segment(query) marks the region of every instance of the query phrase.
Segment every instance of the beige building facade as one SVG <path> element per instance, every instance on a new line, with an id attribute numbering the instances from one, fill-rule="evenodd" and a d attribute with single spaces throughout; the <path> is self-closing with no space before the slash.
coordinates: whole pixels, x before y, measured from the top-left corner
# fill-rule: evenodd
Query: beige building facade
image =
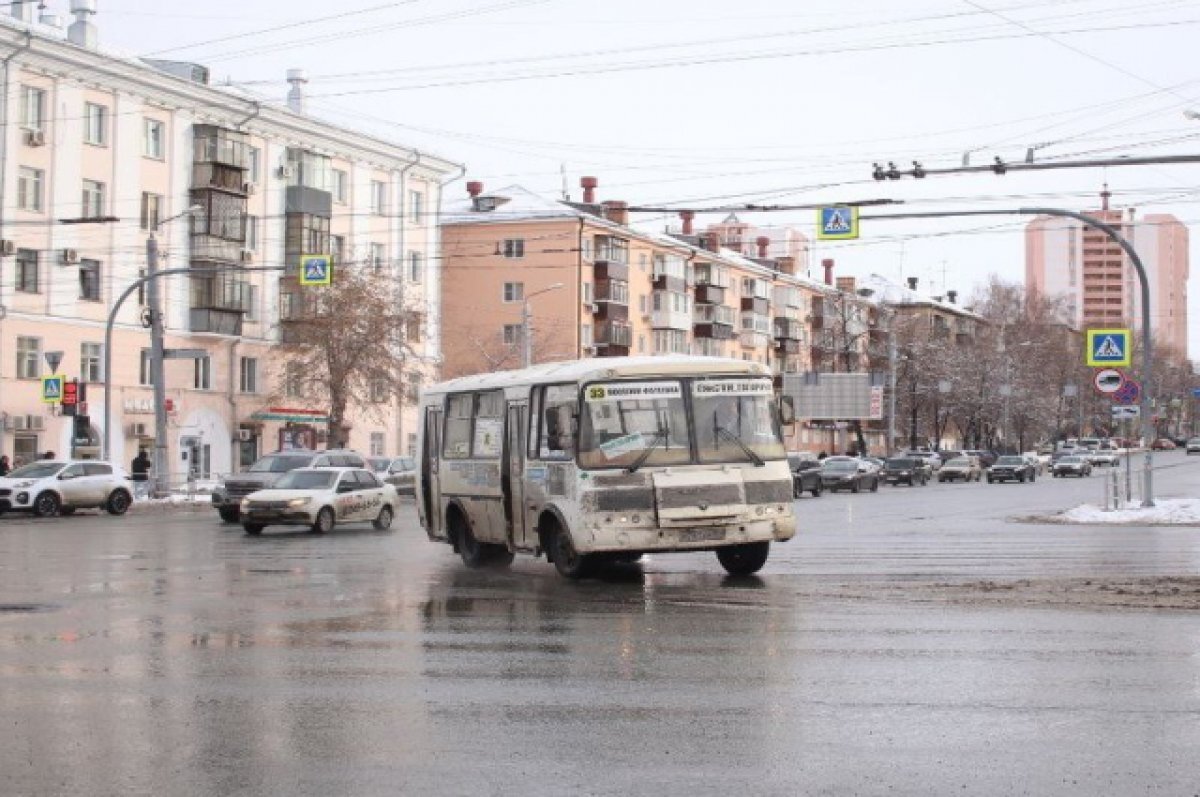
<path id="1" fill-rule="evenodd" d="M 434 373 L 440 360 L 436 214 L 443 182 L 462 172 L 455 164 L 318 120 L 303 112 L 302 74 L 292 75 L 291 108 L 269 107 L 258 99 L 210 86 L 204 66 L 113 57 L 95 47 L 95 38 L 34 22 L 20 9 L 0 20 L 0 50 L 10 57 L 6 68 L 0 231 L 0 453 L 26 460 L 45 453 L 97 457 L 107 424 L 113 460 L 126 465 L 138 448 L 153 445 L 154 409 L 149 369 L 146 291 L 134 291 L 117 312 L 113 338 L 111 416 L 103 417 L 105 319 L 121 294 L 146 270 L 146 239 L 156 227 L 161 269 L 192 269 L 191 273 L 161 278 L 167 348 L 203 350 L 200 358 L 167 360 L 165 370 L 171 479 L 210 478 L 244 467 L 260 454 L 300 442 L 320 444 L 326 435 L 323 406 L 316 398 L 288 393 L 277 345 L 299 290 L 295 270 L 300 254 L 330 253 L 336 262 L 376 263 L 382 284 L 421 309 L 425 322 L 413 387 Z M 412 401 L 397 399 L 382 405 L 360 402 L 349 437 L 364 454 L 397 455 L 413 447 Z M 40 395 L 48 352 L 62 352 L 58 373 L 85 384 L 88 422 L 82 435 Z"/>

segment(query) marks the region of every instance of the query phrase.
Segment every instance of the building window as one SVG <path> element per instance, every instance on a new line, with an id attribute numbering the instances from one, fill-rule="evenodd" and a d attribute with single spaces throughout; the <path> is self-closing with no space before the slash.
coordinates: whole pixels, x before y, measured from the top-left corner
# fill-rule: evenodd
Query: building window
<path id="1" fill-rule="evenodd" d="M 139 384 L 145 386 L 152 384 L 152 378 L 151 357 L 149 349 L 140 349 L 139 374 Z"/>
<path id="2" fill-rule="evenodd" d="M 414 314 L 409 317 L 406 322 L 406 338 L 409 342 L 418 343 L 422 341 L 422 323 L 423 319 L 418 315 Z"/>
<path id="3" fill-rule="evenodd" d="M 420 397 L 420 391 L 422 383 L 422 376 L 418 373 L 410 373 L 407 377 L 408 384 L 407 387 L 407 401 L 414 404 L 418 402 Z"/>
<path id="4" fill-rule="evenodd" d="M 27 130 L 44 132 L 46 119 L 45 113 L 46 103 L 46 92 L 42 89 L 22 85 L 21 94 L 21 127 Z"/>
<path id="5" fill-rule="evenodd" d="M 415 458 L 417 449 L 417 434 L 409 432 L 407 436 L 407 455 Z"/>
<path id="6" fill-rule="evenodd" d="M 248 215 L 246 218 L 246 227 L 245 248 L 251 251 L 258 251 L 259 247 L 259 227 L 260 221 L 259 217 Z"/>
<path id="7" fill-rule="evenodd" d="M 39 271 L 38 254 L 37 250 L 19 249 L 15 257 L 16 271 L 15 290 L 19 292 L 32 293 L 39 293 Z"/>
<path id="8" fill-rule="evenodd" d="M 256 147 L 249 147 L 248 152 L 247 162 L 248 168 L 248 181 L 255 184 L 260 183 L 262 154 L 261 149 Z"/>
<path id="9" fill-rule="evenodd" d="M 593 301 L 593 284 L 589 282 L 581 283 L 582 299 L 582 304 L 591 304 Z"/>
<path id="10" fill-rule="evenodd" d="M 523 301 L 524 295 L 523 282 L 505 282 L 503 286 L 503 301 L 507 303 Z"/>
<path id="11" fill-rule="evenodd" d="M 102 146 L 107 145 L 108 108 L 104 106 L 92 103 L 85 103 L 84 126 L 84 139 L 87 144 Z"/>
<path id="12" fill-rule="evenodd" d="M 80 300 L 100 301 L 100 272 L 101 266 L 98 260 L 84 259 L 79 262 L 79 296 Z"/>
<path id="13" fill-rule="evenodd" d="M 508 259 L 516 259 L 523 258 L 525 253 L 525 243 L 524 239 L 506 239 L 503 243 L 503 256 Z"/>
<path id="14" fill-rule="evenodd" d="M 346 247 L 345 240 L 345 236 L 337 235 L 330 235 L 330 253 L 333 259 L 334 266 L 344 262 Z"/>
<path id="15" fill-rule="evenodd" d="M 380 181 L 371 181 L 371 212 L 375 215 L 385 215 L 386 211 L 387 187 L 385 183 Z"/>
<path id="16" fill-rule="evenodd" d="M 257 322 L 260 320 L 259 315 L 259 288 L 255 285 L 246 285 L 245 302 L 246 320 L 249 322 Z"/>
<path id="17" fill-rule="evenodd" d="M 17 361 L 16 365 L 17 377 L 21 379 L 35 379 L 40 377 L 41 353 L 41 339 L 32 337 L 17 337 Z"/>
<path id="18" fill-rule="evenodd" d="M 240 360 L 240 379 L 239 388 L 242 393 L 258 393 L 257 374 L 257 358 L 243 357 Z"/>
<path id="19" fill-rule="evenodd" d="M 19 208 L 26 211 L 39 212 L 43 210 L 43 196 L 44 174 L 42 170 L 21 166 L 18 173 L 17 202 Z"/>
<path id="20" fill-rule="evenodd" d="M 300 363 L 289 361 L 286 366 L 284 380 L 284 393 L 287 398 L 303 398 L 303 367 Z"/>
<path id="21" fill-rule="evenodd" d="M 376 457 L 381 457 L 385 456 L 385 435 L 381 432 L 372 432 L 370 436 L 370 455 Z"/>
<path id="22" fill-rule="evenodd" d="M 423 281 L 424 264 L 422 252 L 412 251 L 409 254 L 409 280 L 415 283 L 419 283 Z"/>
<path id="23" fill-rule="evenodd" d="M 334 201 L 340 204 L 347 204 L 349 193 L 349 176 L 347 172 L 343 170 L 333 169 L 333 189 Z"/>
<path id="24" fill-rule="evenodd" d="M 104 216 L 105 204 L 105 184 L 92 180 L 84 180 L 82 186 L 82 217 L 87 218 L 98 218 Z"/>
<path id="25" fill-rule="evenodd" d="M 194 359 L 194 388 L 198 390 L 210 390 L 212 386 L 211 381 L 211 358 L 207 356 Z"/>
<path id="26" fill-rule="evenodd" d="M 156 194 L 143 192 L 141 200 L 141 229 L 148 231 L 156 231 L 161 221 L 162 196 Z"/>
<path id="27" fill-rule="evenodd" d="M 521 341 L 522 326 L 519 324 L 506 324 L 503 328 L 503 342 L 507 345 L 518 345 Z"/>
<path id="28" fill-rule="evenodd" d="M 424 212 L 423 203 L 424 195 L 419 191 L 413 190 L 409 192 L 410 216 L 412 223 L 419 223 L 422 221 Z"/>
<path id="29" fill-rule="evenodd" d="M 369 265 L 374 272 L 378 273 L 383 269 L 385 261 L 386 254 L 384 245 L 379 243 L 371 243 L 369 246 Z"/>
<path id="30" fill-rule="evenodd" d="M 285 216 L 285 254 L 290 267 L 295 268 L 301 255 L 316 254 L 324 254 L 329 252 L 329 231 L 330 219 L 326 217 L 302 213 L 290 213 Z"/>
<path id="31" fill-rule="evenodd" d="M 153 119 L 144 119 L 143 138 L 143 156 L 163 161 L 165 150 L 165 126 L 163 122 Z"/>
<path id="32" fill-rule="evenodd" d="M 386 401 L 389 393 L 387 380 L 381 379 L 373 379 L 370 383 L 369 389 L 370 401 L 376 403 L 380 403 Z"/>
<path id="33" fill-rule="evenodd" d="M 80 377 L 82 381 L 95 383 L 102 381 L 102 352 L 103 348 L 101 343 L 83 342 L 81 346 L 81 360 Z"/>

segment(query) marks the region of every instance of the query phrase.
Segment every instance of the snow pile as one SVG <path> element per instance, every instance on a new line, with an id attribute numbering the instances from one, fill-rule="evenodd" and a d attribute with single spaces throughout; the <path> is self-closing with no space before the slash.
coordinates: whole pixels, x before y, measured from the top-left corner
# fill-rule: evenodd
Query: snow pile
<path id="1" fill-rule="evenodd" d="M 1157 499 L 1154 507 L 1142 508 L 1139 501 L 1130 502 L 1126 508 L 1108 511 L 1091 504 L 1084 504 L 1069 510 L 1055 517 L 1059 522 L 1097 524 L 1162 525 L 1200 525 L 1200 498 L 1185 498 L 1181 499 Z"/>

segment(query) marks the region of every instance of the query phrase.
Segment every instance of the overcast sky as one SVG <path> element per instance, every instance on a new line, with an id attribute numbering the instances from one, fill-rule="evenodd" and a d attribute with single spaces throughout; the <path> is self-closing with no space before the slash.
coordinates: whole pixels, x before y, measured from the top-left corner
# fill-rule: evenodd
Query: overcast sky
<path id="1" fill-rule="evenodd" d="M 1200 152 L 1200 122 L 1185 118 L 1184 109 L 1200 109 L 1200 77 L 1193 57 L 1200 32 L 1200 3 L 1175 0 L 921 0 L 917 2 L 785 3 L 775 0 L 605 0 L 345 0 L 341 3 L 273 0 L 210 0 L 200 3 L 100 0 L 96 20 L 103 45 L 129 53 L 196 61 L 211 67 L 215 82 L 230 79 L 282 102 L 287 68 L 307 68 L 312 111 L 466 164 L 469 176 L 495 188 L 515 182 L 546 195 L 560 194 L 563 168 L 576 199 L 581 174 L 600 178 L 600 197 L 640 204 L 823 203 L 880 198 L 903 200 L 914 211 L 1047 205 L 1092 210 L 1106 179 L 1119 205 L 1172 214 L 1194 226 L 1200 164 L 947 177 L 879 183 L 870 180 L 872 161 L 921 162 L 927 167 L 959 165 L 968 150 L 974 163 L 1023 160 L 1030 145 L 1040 160 Z M 1022 218 L 865 222 L 862 241 L 821 245 L 815 258 L 834 257 L 842 274 L 920 277 L 924 286 L 968 294 L 993 272 L 1010 281 L 1024 279 Z M 1189 285 L 1191 355 L 1200 358 L 1200 263 Z M 799 225 L 812 234 L 812 213 L 741 214 L 755 225 Z M 65 14 L 67 0 L 50 0 L 50 7 Z"/>

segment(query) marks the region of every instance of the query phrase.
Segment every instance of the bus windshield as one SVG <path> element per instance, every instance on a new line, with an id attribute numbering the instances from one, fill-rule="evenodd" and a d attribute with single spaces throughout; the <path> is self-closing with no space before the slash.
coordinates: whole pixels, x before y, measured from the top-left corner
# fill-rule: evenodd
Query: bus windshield
<path id="1" fill-rule="evenodd" d="M 712 379 L 692 382 L 693 404 L 699 459 L 703 463 L 762 461 L 782 459 L 786 456 L 774 415 L 774 393 L 770 379 Z"/>
<path id="2" fill-rule="evenodd" d="M 681 384 L 675 381 L 593 384 L 585 388 L 580 438 L 579 463 L 584 468 L 631 467 L 635 465 L 658 466 L 688 464 L 691 460 L 691 443 Z"/>

